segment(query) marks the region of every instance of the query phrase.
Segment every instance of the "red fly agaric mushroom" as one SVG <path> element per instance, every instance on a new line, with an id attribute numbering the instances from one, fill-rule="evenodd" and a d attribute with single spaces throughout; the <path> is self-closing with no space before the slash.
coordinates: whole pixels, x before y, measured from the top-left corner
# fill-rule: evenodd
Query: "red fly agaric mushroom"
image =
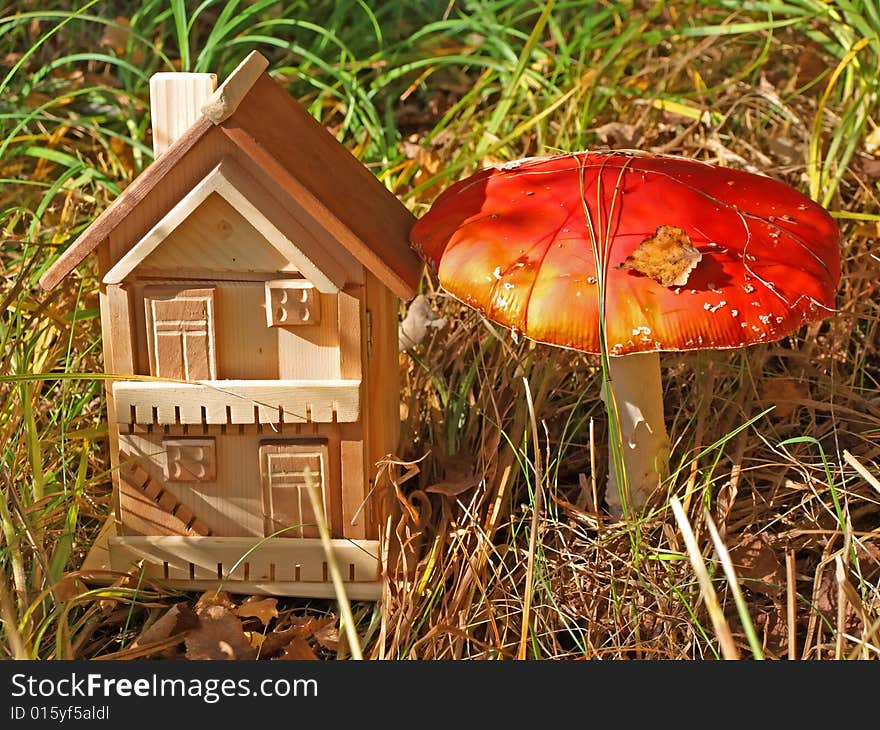
<path id="1" fill-rule="evenodd" d="M 612 459 L 607 494 L 609 506 L 619 512 L 619 497 L 639 509 L 668 472 L 669 441 L 664 421 L 659 352 L 732 348 L 779 339 L 805 323 L 832 314 L 839 275 L 839 231 L 827 211 L 792 187 L 767 177 L 680 158 L 611 152 L 531 158 L 485 169 L 445 189 L 411 230 L 410 243 L 437 275 L 442 288 L 491 319 L 532 340 L 607 356 L 606 402 L 619 424 L 623 461 Z"/>

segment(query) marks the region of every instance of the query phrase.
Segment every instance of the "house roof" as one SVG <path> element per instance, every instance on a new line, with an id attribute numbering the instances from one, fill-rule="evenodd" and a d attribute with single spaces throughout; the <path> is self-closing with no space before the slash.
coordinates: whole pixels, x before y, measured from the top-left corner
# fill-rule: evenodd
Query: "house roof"
<path id="1" fill-rule="evenodd" d="M 102 244 L 163 180 L 173 172 L 176 165 L 214 130 L 218 130 L 272 181 L 276 190 L 280 189 L 399 297 L 409 300 L 417 289 L 423 265 L 408 244 L 409 231 L 415 221 L 411 213 L 378 179 L 264 71 L 268 61 L 255 51 L 238 66 L 202 109 L 202 115 L 117 198 L 59 257 L 39 280 L 45 290 L 54 288 L 97 247 Z"/>

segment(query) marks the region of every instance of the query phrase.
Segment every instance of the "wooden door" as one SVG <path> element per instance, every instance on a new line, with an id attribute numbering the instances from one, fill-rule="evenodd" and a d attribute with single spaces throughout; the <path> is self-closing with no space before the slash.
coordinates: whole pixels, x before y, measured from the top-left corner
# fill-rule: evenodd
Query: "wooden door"
<path id="1" fill-rule="evenodd" d="M 299 440 L 266 442 L 259 446 L 262 489 L 262 503 L 264 519 L 265 535 L 292 538 L 312 538 L 319 537 L 317 522 L 310 497 L 307 491 L 306 474 L 308 469 L 319 494 L 319 503 L 324 506 L 326 492 L 328 452 L 326 440 Z"/>
<path id="2" fill-rule="evenodd" d="M 202 288 L 156 287 L 146 287 L 144 292 L 150 371 L 153 376 L 190 380 L 212 380 L 217 378 L 214 325 L 214 288 Z"/>

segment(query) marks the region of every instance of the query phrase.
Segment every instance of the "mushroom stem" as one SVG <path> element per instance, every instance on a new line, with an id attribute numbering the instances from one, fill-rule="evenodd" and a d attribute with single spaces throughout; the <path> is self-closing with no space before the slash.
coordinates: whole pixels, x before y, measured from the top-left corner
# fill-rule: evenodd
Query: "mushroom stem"
<path id="1" fill-rule="evenodd" d="M 665 426 L 659 352 L 649 352 L 609 358 L 610 372 L 610 386 L 616 408 L 622 459 L 618 462 L 614 457 L 614 444 L 619 435 L 611 432 L 609 442 L 609 475 L 606 500 L 611 511 L 618 516 L 622 514 L 622 502 L 625 495 L 628 511 L 641 510 L 651 494 L 668 474 L 670 443 Z M 611 405 L 603 388 L 602 397 L 609 409 Z M 616 473 L 621 462 L 625 471 L 624 475 Z M 620 493 L 627 488 L 628 495 Z"/>

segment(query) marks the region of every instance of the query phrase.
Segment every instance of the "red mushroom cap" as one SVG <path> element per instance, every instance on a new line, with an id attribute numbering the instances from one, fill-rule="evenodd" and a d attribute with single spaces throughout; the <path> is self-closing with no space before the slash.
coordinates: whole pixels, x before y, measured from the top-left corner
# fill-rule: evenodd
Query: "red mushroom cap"
<path id="1" fill-rule="evenodd" d="M 491 319 L 534 340 L 589 352 L 599 352 L 600 295 L 605 299 L 607 349 L 610 354 L 734 347 L 779 339 L 806 322 L 831 315 L 840 274 L 838 228 L 825 209 L 791 187 L 767 177 L 680 158 L 614 153 L 581 153 L 530 159 L 486 169 L 447 188 L 411 230 L 410 243 L 435 271 L 443 288 Z"/>

